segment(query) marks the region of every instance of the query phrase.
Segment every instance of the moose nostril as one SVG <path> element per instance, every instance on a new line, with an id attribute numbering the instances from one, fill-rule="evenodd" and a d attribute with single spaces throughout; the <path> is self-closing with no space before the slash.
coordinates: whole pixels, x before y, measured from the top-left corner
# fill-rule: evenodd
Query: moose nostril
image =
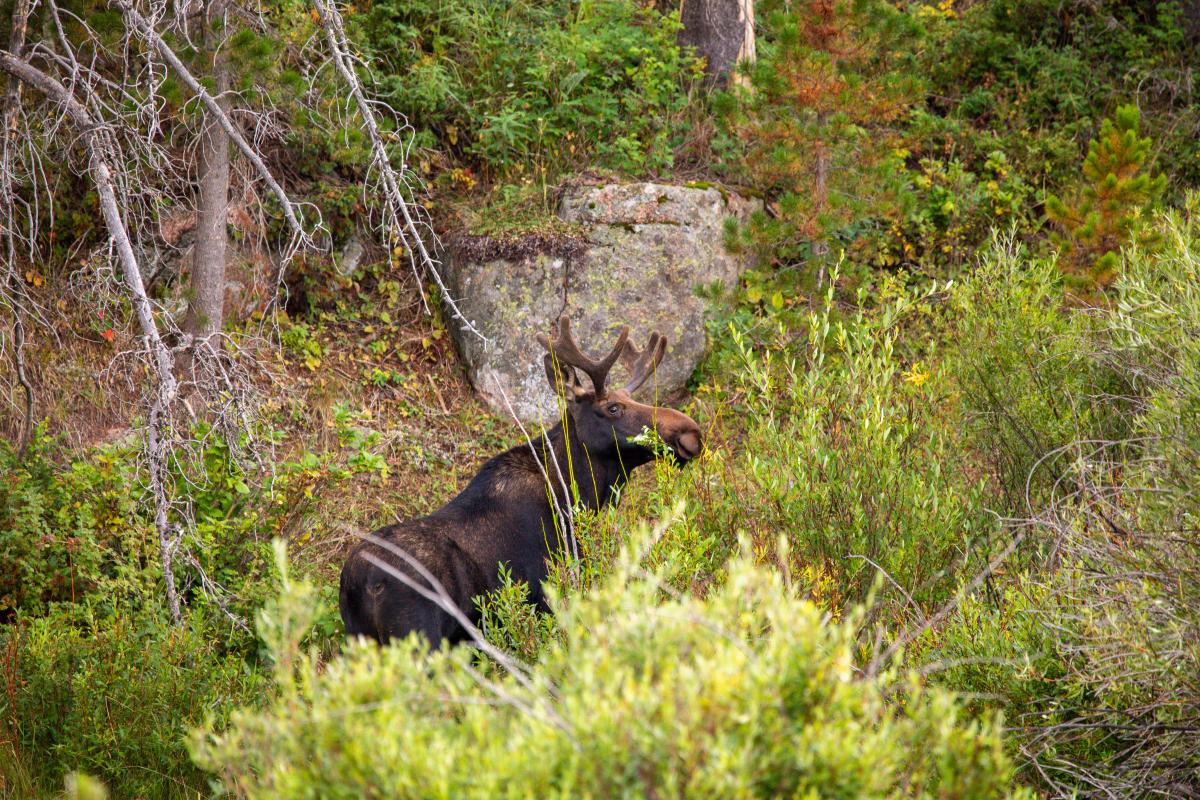
<path id="1" fill-rule="evenodd" d="M 678 455 L 685 459 L 689 460 L 694 458 L 699 455 L 701 448 L 701 440 L 698 432 L 692 431 L 688 431 L 677 438 L 676 443 L 676 451 Z"/>

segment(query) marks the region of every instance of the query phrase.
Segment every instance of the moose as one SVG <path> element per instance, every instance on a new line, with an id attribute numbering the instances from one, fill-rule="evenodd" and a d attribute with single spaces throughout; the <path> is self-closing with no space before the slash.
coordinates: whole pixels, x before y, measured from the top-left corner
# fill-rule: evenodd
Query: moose
<path id="1" fill-rule="evenodd" d="M 419 631 L 433 647 L 468 639 L 468 631 L 447 608 L 449 600 L 472 625 L 480 621 L 475 599 L 501 586 L 501 567 L 529 586 L 529 602 L 549 612 L 542 587 L 552 559 L 563 547 L 555 516 L 571 506 L 570 485 L 581 504 L 594 511 L 615 499 L 632 469 L 655 459 L 654 448 L 641 433 L 654 430 L 681 464 L 696 458 L 702 450 L 701 430 L 693 419 L 679 411 L 636 402 L 631 395 L 651 376 L 666 352 L 667 340 L 655 331 L 642 352 L 629 341 L 629 328 L 622 328 L 614 348 L 601 360 L 584 354 L 572 336 L 568 317 L 560 316 L 552 339 L 540 334 L 547 379 L 566 403 L 562 421 L 536 439 L 490 458 L 455 499 L 430 515 L 383 527 L 351 550 L 340 577 L 340 612 L 348 636 L 368 636 L 382 643 Z M 631 375 L 623 388 L 608 389 L 606 380 L 618 357 Z M 440 603 L 430 597 L 431 579 L 441 584 Z M 590 388 L 582 382 L 577 370 L 590 378 Z"/>

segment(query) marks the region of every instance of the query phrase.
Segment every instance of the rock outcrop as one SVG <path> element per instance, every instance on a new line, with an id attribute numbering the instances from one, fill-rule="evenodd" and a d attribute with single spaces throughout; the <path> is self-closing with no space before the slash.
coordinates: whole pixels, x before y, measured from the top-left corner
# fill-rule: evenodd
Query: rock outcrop
<path id="1" fill-rule="evenodd" d="M 728 254 L 723 245 L 726 218 L 746 219 L 755 203 L 715 188 L 700 188 L 640 183 L 579 187 L 565 193 L 558 215 L 582 229 L 584 241 L 567 253 L 542 252 L 509 258 L 472 258 L 469 254 L 450 252 L 445 268 L 448 285 L 464 315 L 491 341 L 486 344 L 474 335 L 451 326 L 477 392 L 499 413 L 513 412 L 521 420 L 550 422 L 557 414 L 555 398 L 546 380 L 536 333 L 547 332 L 559 314 L 569 314 L 580 346 L 602 355 L 613 343 L 620 326 L 629 324 L 634 343 L 642 347 L 652 329 L 667 335 L 671 344 L 656 376 L 638 394 L 662 402 L 678 398 L 705 351 L 705 301 L 696 295 L 697 289 L 716 283 L 732 286 L 749 263 L 746 257 Z"/>

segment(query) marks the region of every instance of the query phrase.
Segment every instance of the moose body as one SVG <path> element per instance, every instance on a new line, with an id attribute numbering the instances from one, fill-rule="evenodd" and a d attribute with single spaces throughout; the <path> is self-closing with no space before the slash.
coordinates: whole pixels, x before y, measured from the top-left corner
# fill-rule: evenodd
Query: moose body
<path id="1" fill-rule="evenodd" d="M 548 612 L 542 585 L 548 574 L 548 563 L 561 549 L 561 510 L 573 505 L 566 488 L 572 481 L 580 503 L 594 510 L 613 500 L 631 470 L 654 459 L 650 446 L 632 440 L 645 430 L 655 430 L 681 463 L 696 457 L 702 448 L 699 427 L 681 412 L 635 402 L 631 395 L 650 375 L 665 353 L 666 340 L 655 332 L 643 353 L 628 343 L 625 329 L 608 357 L 598 361 L 583 354 L 572 340 L 568 319 L 562 317 L 554 340 L 538 337 L 549 352 L 544 358 L 548 378 L 567 403 L 563 421 L 528 445 L 515 447 L 488 460 L 460 494 L 431 515 L 382 528 L 352 550 L 341 573 L 340 610 L 347 634 L 372 637 L 382 643 L 418 631 L 435 647 L 444 641 L 454 643 L 467 638 L 465 626 L 444 605 L 447 600 L 473 625 L 480 618 L 474 599 L 501 586 L 500 569 L 505 566 L 513 579 L 528 582 L 530 601 Z M 619 357 L 632 374 L 626 387 L 606 392 L 606 375 Z M 422 594 L 412 583 L 441 594 L 441 604 Z M 590 389 L 581 383 L 576 368 L 592 379 Z"/>

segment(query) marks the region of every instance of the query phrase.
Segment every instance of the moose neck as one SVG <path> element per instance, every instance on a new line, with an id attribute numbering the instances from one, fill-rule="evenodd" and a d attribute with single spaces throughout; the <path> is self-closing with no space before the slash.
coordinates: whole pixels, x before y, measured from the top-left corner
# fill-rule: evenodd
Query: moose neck
<path id="1" fill-rule="evenodd" d="M 556 500 L 560 503 L 564 502 L 563 483 L 568 483 L 573 479 L 578 488 L 580 502 L 589 509 L 596 510 L 612 500 L 614 491 L 620 489 L 627 480 L 629 470 L 645 462 L 613 448 L 602 452 L 590 452 L 577 437 L 569 416 L 545 434 L 545 439 L 564 478 L 560 481 L 554 463 L 544 464 L 549 473 Z M 574 496 L 567 501 L 574 504 Z"/>

